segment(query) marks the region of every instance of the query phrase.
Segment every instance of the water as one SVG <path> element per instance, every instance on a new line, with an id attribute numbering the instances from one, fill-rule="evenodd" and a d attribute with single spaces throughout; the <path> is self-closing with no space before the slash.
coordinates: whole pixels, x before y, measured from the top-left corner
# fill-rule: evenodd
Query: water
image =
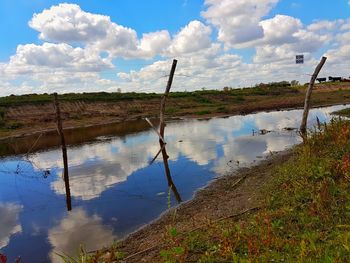
<path id="1" fill-rule="evenodd" d="M 61 262 L 56 253 L 67 253 L 74 256 L 82 242 L 87 250 L 97 249 L 123 237 L 155 219 L 170 206 L 177 205 L 177 201 L 173 192 L 169 191 L 161 156 L 151 165 L 148 164 L 159 150 L 158 138 L 153 130 L 147 128 L 142 120 L 137 126 L 134 121 L 130 126 L 136 129 L 122 129 L 118 136 L 112 134 L 110 130 L 82 137 L 82 130 L 75 134 L 71 131 L 67 137 L 78 137 L 75 144 L 71 138 L 71 145 L 68 149 L 72 211 L 67 212 L 64 182 L 62 178 L 62 165 L 61 152 L 54 142 L 49 143 L 47 137 L 36 143 L 52 147 L 32 153 L 14 155 L 0 159 L 0 252 L 8 255 L 10 263 L 16 256 L 21 256 L 24 262 Z M 302 111 L 292 110 L 204 120 L 187 120 L 168 123 L 165 132 L 167 144 L 166 149 L 170 157 L 169 164 L 173 181 L 182 200 L 189 200 L 196 190 L 205 186 L 212 179 L 226 174 L 240 167 L 248 166 L 275 152 L 281 151 L 302 141 L 295 130 L 284 129 L 299 127 Z M 313 125 L 317 116 L 322 122 L 330 120 L 330 113 L 346 106 L 335 106 L 319 109 L 315 109 L 310 112 L 309 125 Z M 262 135 L 253 131 L 262 130 L 272 131 Z M 18 146 L 19 152 L 28 152 Z M 84 143 L 83 137 L 88 141 Z"/>

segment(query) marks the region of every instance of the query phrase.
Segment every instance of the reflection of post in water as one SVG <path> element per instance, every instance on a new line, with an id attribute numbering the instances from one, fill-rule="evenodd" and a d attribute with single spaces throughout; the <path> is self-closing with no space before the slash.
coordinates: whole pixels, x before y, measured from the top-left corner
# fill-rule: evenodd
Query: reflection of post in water
<path id="1" fill-rule="evenodd" d="M 159 151 L 151 162 L 152 163 L 157 158 L 160 153 L 162 153 L 163 161 L 165 169 L 166 177 L 167 177 L 168 185 L 172 190 L 178 203 L 182 202 L 181 196 L 178 192 L 176 187 L 172 179 L 168 162 L 169 156 L 167 155 L 166 148 L 166 143 L 164 139 L 165 123 L 165 115 L 164 117 L 165 109 L 165 103 L 169 93 L 172 83 L 177 63 L 177 60 L 173 60 L 173 62 L 166 88 L 165 92 L 161 100 L 160 109 L 160 131 L 157 130 L 150 121 L 146 117 L 146 120 L 155 131 L 158 134 L 159 138 L 160 149 Z"/>
<path id="2" fill-rule="evenodd" d="M 58 132 L 60 136 L 61 142 L 63 160 L 64 168 L 64 178 L 66 194 L 66 199 L 67 209 L 68 211 L 72 210 L 71 199 L 70 189 L 69 182 L 68 166 L 67 151 L 62 125 L 60 108 L 59 105 L 57 93 L 54 93 L 54 106 L 56 111 L 57 129 Z"/>
<path id="3" fill-rule="evenodd" d="M 172 179 L 170 172 L 169 163 L 168 165 L 168 160 L 169 156 L 167 154 L 166 150 L 165 145 L 161 145 L 164 143 L 160 140 L 160 146 L 162 150 L 162 153 L 165 170 L 168 183 L 168 185 L 172 190 L 178 203 L 182 202 L 181 196 L 180 195 Z"/>

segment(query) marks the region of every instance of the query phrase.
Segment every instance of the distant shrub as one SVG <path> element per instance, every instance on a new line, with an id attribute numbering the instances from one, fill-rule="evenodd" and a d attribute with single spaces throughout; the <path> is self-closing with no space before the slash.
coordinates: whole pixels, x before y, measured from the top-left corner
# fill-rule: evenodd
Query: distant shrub
<path id="1" fill-rule="evenodd" d="M 209 110 L 203 110 L 196 112 L 196 114 L 201 115 L 211 114 L 210 113 L 212 112 Z"/>
<path id="2" fill-rule="evenodd" d="M 169 107 L 168 108 L 167 107 L 165 111 L 168 115 L 169 114 L 175 113 L 179 111 L 179 109 L 175 107 Z"/>
<path id="3" fill-rule="evenodd" d="M 221 106 L 219 107 L 218 107 L 216 111 L 222 113 L 229 113 L 229 111 L 225 106 Z"/>

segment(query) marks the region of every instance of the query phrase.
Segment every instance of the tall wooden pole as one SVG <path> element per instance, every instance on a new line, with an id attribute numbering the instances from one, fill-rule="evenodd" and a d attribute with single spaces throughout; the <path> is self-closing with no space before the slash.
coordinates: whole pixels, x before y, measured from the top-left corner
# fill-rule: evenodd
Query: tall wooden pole
<path id="1" fill-rule="evenodd" d="M 325 63 L 327 59 L 326 57 L 322 57 L 321 61 L 319 63 L 315 69 L 315 70 L 312 76 L 305 96 L 304 109 L 302 120 L 300 128 L 300 132 L 301 132 L 303 138 L 305 139 L 307 134 L 307 120 L 309 112 L 310 106 L 310 100 L 314 84 L 317 77 L 322 68 Z"/>
<path id="2" fill-rule="evenodd" d="M 172 65 L 170 73 L 165 92 L 161 100 L 160 111 L 160 133 L 159 131 L 160 136 L 159 140 L 160 148 L 162 153 L 163 161 L 167 178 L 168 184 L 168 185 L 172 190 L 174 194 L 176 199 L 178 203 L 182 202 L 182 200 L 172 179 L 169 166 L 168 161 L 169 156 L 168 156 L 166 151 L 164 139 L 165 123 L 165 108 L 166 100 L 169 94 L 171 86 L 173 81 L 175 70 L 176 70 L 177 60 L 174 59 Z"/>
<path id="3" fill-rule="evenodd" d="M 61 144 L 63 160 L 64 168 L 64 178 L 66 194 L 66 198 L 67 210 L 70 211 L 72 210 L 71 199 L 70 187 L 69 182 L 68 166 L 67 149 L 64 135 L 62 125 L 61 115 L 59 103 L 57 93 L 54 93 L 54 106 L 56 111 L 57 129 L 58 132 L 61 140 Z"/>

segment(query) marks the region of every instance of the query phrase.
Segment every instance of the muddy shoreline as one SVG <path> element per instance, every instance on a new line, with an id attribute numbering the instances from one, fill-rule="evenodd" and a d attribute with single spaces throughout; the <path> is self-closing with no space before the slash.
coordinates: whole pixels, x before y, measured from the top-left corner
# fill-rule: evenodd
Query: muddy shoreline
<path id="1" fill-rule="evenodd" d="M 216 221 L 228 217 L 236 217 L 238 220 L 244 218 L 245 214 L 253 213 L 264 205 L 264 195 L 262 191 L 265 185 L 274 178 L 272 172 L 273 168 L 286 161 L 292 156 L 294 150 L 288 150 L 272 155 L 253 166 L 248 168 L 241 168 L 228 174 L 213 180 L 205 187 L 197 191 L 192 199 L 162 214 L 155 220 L 129 235 L 119 243 L 118 250 L 125 254 L 125 262 L 161 262 L 160 253 L 168 237 L 169 228 L 176 228 L 179 235 L 193 231 L 194 229 L 203 228 L 210 222 Z"/>

